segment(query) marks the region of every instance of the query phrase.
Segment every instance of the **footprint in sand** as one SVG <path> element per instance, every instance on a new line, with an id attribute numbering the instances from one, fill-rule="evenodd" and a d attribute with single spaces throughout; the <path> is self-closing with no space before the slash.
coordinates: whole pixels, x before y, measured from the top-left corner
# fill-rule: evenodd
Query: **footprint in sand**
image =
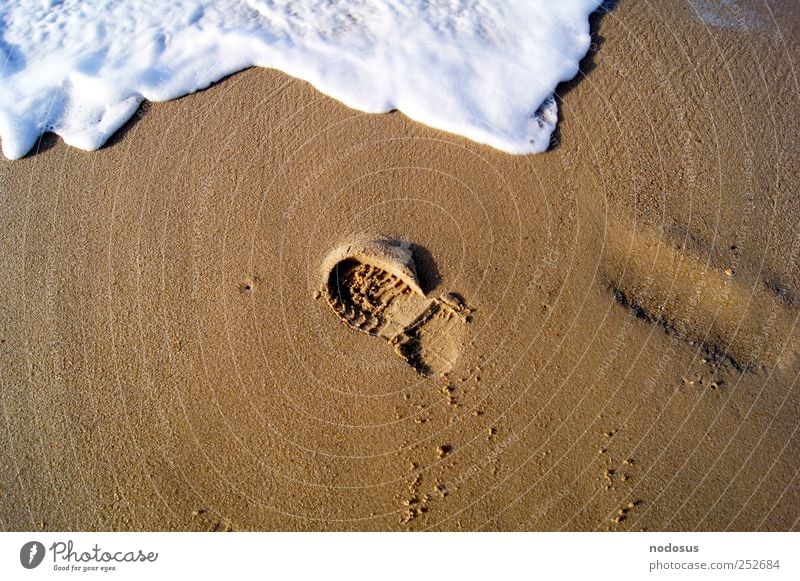
<path id="1" fill-rule="evenodd" d="M 426 376 L 444 374 L 452 368 L 461 352 L 465 335 L 465 325 L 469 321 L 472 310 L 458 294 L 446 293 L 437 298 L 428 298 L 420 285 L 410 249 L 382 240 L 371 240 L 342 245 L 329 254 L 323 263 L 323 286 L 321 294 L 339 318 L 350 327 L 373 336 L 381 337 L 394 347 L 396 353 L 417 371 Z"/>
<path id="2" fill-rule="evenodd" d="M 712 266 L 709 250 L 682 247 L 670 242 L 666 236 L 641 227 L 629 228 L 620 222 L 609 220 L 606 225 L 606 254 L 603 267 L 609 288 L 616 302 L 647 323 L 660 325 L 666 332 L 700 348 L 710 360 L 722 359 L 740 371 L 777 366 L 778 370 L 789 373 L 800 367 L 800 336 L 794 323 L 797 316 L 796 308 L 786 302 L 784 297 L 791 294 L 781 285 L 767 284 L 754 277 L 741 279 L 731 266 L 725 265 Z"/>

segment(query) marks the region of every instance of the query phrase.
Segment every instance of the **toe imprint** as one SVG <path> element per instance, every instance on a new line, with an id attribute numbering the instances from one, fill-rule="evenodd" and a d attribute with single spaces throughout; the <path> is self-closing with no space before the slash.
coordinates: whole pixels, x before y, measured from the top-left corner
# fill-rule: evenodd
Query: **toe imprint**
<path id="1" fill-rule="evenodd" d="M 421 374 L 434 375 L 445 373 L 451 369 L 461 352 L 465 335 L 465 323 L 469 321 L 471 310 L 462 298 L 454 293 L 447 293 L 436 299 L 427 298 L 420 285 L 410 249 L 380 240 L 345 245 L 334 250 L 323 263 L 324 280 L 322 294 L 332 309 L 345 324 L 359 331 L 385 339 L 395 348 L 395 352 Z"/>

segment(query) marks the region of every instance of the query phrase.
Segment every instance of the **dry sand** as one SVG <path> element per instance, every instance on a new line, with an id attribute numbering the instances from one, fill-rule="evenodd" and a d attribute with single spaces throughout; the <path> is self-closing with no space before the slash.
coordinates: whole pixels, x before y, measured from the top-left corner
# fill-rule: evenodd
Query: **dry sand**
<path id="1" fill-rule="evenodd" d="M 800 305 L 800 166 L 797 7 L 753 0 L 734 3 L 733 19 L 704 22 L 688 2 L 646 3 L 627 0 L 595 23 L 596 45 L 581 80 L 560 87 L 562 117 L 555 146 L 546 154 L 517 158 L 410 121 L 401 114 L 369 115 L 349 109 L 275 70 L 249 70 L 187 98 L 149 106 L 102 150 L 87 154 L 47 136 L 41 151 L 17 162 L 0 161 L 0 264 L 0 529 L 317 530 L 784 530 L 800 528 L 798 337 Z M 430 298 L 457 292 L 473 311 L 452 348 L 451 370 L 422 375 L 384 340 L 347 327 L 319 295 L 323 260 L 336 246 L 362 237 L 390 239 L 411 250 L 421 285 Z"/>

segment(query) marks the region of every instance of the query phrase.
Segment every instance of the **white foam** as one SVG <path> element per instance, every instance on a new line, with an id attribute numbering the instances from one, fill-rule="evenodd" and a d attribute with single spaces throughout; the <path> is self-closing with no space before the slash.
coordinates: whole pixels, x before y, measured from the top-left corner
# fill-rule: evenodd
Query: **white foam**
<path id="1" fill-rule="evenodd" d="M 545 151 L 558 117 L 553 93 L 557 84 L 573 77 L 590 44 L 588 17 L 602 0 L 107 0 L 5 0 L 0 3 L 0 134 L 4 156 L 15 159 L 25 155 L 43 132 L 53 131 L 70 144 L 86 150 L 97 149 L 134 113 L 142 100 L 163 101 L 199 90 L 229 74 L 253 66 L 273 67 L 308 81 L 323 92 L 356 109 L 374 113 L 398 109 L 415 120 L 515 154 Z"/>
<path id="2" fill-rule="evenodd" d="M 699 19 L 706 24 L 714 27 L 748 32 L 762 28 L 763 24 L 754 11 L 746 6 L 741 5 L 740 0 L 688 0 Z"/>

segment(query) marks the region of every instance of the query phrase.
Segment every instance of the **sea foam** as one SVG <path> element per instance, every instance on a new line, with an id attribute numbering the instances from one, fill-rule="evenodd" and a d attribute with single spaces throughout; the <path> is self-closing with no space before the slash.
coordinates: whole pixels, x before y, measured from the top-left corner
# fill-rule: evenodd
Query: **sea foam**
<path id="1" fill-rule="evenodd" d="M 45 0 L 4 0 L 0 5 L 0 136 L 5 157 L 15 159 L 26 154 L 45 131 L 58 134 L 69 144 L 87 150 L 97 149 L 136 112 L 142 100 L 165 101 L 202 89 L 229 74 L 253 66 L 276 68 L 306 81 L 352 108 L 370 112 L 401 111 L 414 120 L 517 155 L 546 150 L 558 116 L 553 92 L 558 83 L 573 78 L 590 45 L 588 18 L 602 0 Z"/>

